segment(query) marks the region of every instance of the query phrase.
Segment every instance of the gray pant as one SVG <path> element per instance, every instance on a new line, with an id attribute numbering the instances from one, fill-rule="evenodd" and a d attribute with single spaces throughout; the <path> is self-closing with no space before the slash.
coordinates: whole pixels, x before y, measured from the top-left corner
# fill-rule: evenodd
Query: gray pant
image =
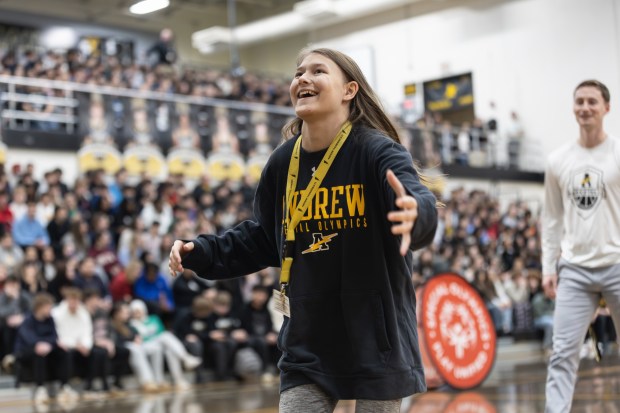
<path id="1" fill-rule="evenodd" d="M 554 316 L 553 353 L 549 362 L 546 389 L 546 404 L 545 413 L 565 413 L 570 412 L 579 364 L 579 353 L 586 333 L 599 304 L 600 296 L 604 298 L 611 313 L 615 325 L 620 327 L 620 264 L 609 267 L 594 269 L 588 269 L 568 264 L 565 260 L 561 260 L 558 271 L 559 281 Z"/>
<path id="2" fill-rule="evenodd" d="M 312 384 L 295 387 L 282 392 L 279 405 L 279 413 L 298 413 L 302 412 L 323 413 L 332 413 L 334 410 L 338 401 L 325 394 L 317 385 Z M 401 399 L 395 400 L 357 400 L 355 413 L 400 413 Z"/>

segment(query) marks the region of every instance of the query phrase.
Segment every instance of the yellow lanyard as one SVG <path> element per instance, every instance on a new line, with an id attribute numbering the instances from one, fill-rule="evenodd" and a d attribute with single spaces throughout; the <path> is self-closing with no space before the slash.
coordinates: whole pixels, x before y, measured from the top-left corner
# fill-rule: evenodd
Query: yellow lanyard
<path id="1" fill-rule="evenodd" d="M 338 152 L 346 140 L 352 128 L 352 124 L 347 120 L 328 148 L 319 165 L 305 190 L 301 192 L 302 196 L 293 214 L 289 214 L 289 208 L 292 204 L 293 196 L 296 188 L 299 169 L 300 150 L 302 139 L 302 135 L 297 139 L 289 165 L 286 192 L 285 219 L 284 230 L 286 237 L 283 250 L 283 257 L 280 281 L 283 294 L 290 278 L 290 272 L 293 261 L 295 240 L 295 228 L 301 220 L 321 184 Z"/>

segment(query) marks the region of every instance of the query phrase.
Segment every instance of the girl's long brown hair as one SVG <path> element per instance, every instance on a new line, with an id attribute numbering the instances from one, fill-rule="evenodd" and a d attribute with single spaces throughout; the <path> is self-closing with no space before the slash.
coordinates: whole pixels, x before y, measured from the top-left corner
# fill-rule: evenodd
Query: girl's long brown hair
<path id="1" fill-rule="evenodd" d="M 386 114 L 380 101 L 357 64 L 351 57 L 339 51 L 328 48 L 303 48 L 297 58 L 297 66 L 301 65 L 302 61 L 310 54 L 319 54 L 331 60 L 341 69 L 347 82 L 355 81 L 359 86 L 358 91 L 349 104 L 350 113 L 348 119 L 353 124 L 360 124 L 372 129 L 378 130 L 391 138 L 396 142 L 401 143 L 396 127 Z M 282 130 L 282 136 L 286 140 L 301 133 L 301 129 L 303 122 L 302 118 L 297 117 L 285 125 Z M 415 169 L 422 183 L 429 188 L 434 184 L 433 179 L 421 173 L 418 167 L 414 164 Z"/>

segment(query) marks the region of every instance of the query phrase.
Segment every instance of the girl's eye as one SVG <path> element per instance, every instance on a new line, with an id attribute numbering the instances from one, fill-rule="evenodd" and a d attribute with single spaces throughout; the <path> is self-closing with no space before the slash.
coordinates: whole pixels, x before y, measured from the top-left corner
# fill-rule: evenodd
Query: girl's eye
<path id="1" fill-rule="evenodd" d="M 301 72 L 296 72 L 294 76 L 294 78 L 299 78 L 301 76 Z"/>

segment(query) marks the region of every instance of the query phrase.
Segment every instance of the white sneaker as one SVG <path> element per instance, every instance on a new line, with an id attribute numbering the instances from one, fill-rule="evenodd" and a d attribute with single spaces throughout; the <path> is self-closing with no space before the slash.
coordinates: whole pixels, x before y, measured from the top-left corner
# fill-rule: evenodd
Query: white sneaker
<path id="1" fill-rule="evenodd" d="M 33 397 L 33 403 L 38 405 L 43 404 L 45 404 L 49 402 L 49 396 L 47 390 L 44 386 L 37 386 L 35 390 Z"/>
<path id="2" fill-rule="evenodd" d="M 175 384 L 175 386 L 174 386 L 176 391 L 186 391 L 190 389 L 192 387 L 190 383 L 184 380 L 182 380 Z"/>
<path id="3" fill-rule="evenodd" d="M 202 359 L 198 357 L 189 354 L 184 358 L 183 363 L 186 370 L 192 370 L 199 366 L 202 362 Z"/>
<path id="4" fill-rule="evenodd" d="M 269 372 L 266 372 L 262 374 L 260 378 L 261 383 L 266 384 L 271 384 L 275 382 L 276 380 L 276 376 L 273 374 Z"/>
<path id="5" fill-rule="evenodd" d="M 15 363 L 16 359 L 14 355 L 12 354 L 7 354 L 2 360 L 1 365 L 5 372 L 11 374 L 13 370 L 13 367 Z"/>
<path id="6" fill-rule="evenodd" d="M 66 384 L 62 386 L 62 387 L 58 394 L 57 399 L 59 402 L 70 401 L 74 401 L 79 399 L 79 395 L 76 391 L 72 389 L 70 385 Z"/>
<path id="7" fill-rule="evenodd" d="M 582 345 L 581 349 L 580 350 L 580 359 L 588 359 L 593 360 L 596 356 L 592 341 L 592 339 L 588 338 Z"/>

